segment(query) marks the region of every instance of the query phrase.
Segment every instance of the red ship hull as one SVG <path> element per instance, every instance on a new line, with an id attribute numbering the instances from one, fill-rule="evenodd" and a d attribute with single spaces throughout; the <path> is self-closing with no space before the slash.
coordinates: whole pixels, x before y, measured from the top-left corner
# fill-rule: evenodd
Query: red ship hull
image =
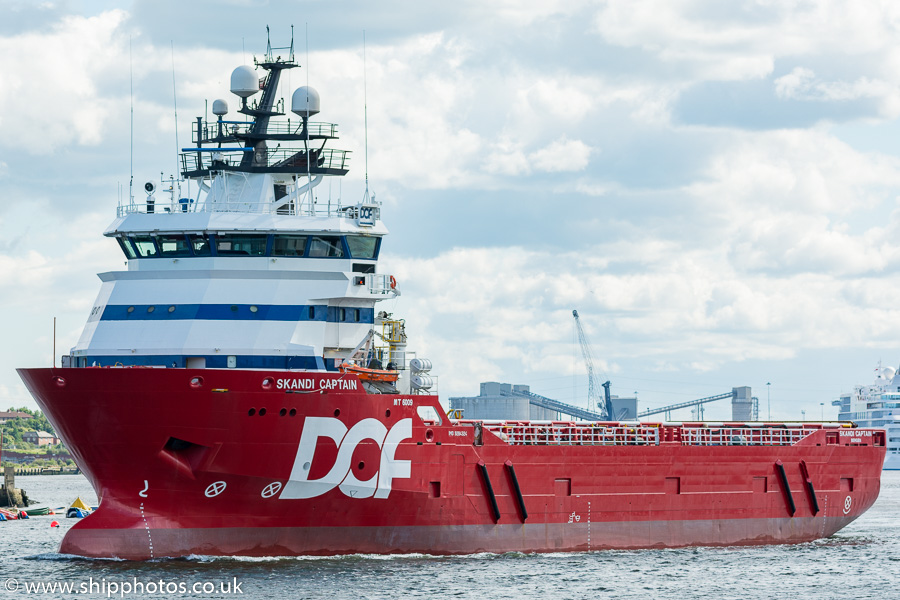
<path id="1" fill-rule="evenodd" d="M 537 441 L 511 437 L 427 414 L 441 409 L 436 396 L 367 395 L 354 375 L 268 371 L 125 368 L 67 369 L 23 369 L 18 371 L 101 498 L 99 510 L 76 524 L 64 538 L 59 552 L 88 556 L 136 559 L 194 554 L 263 556 L 395 553 L 555 552 L 606 549 L 803 542 L 831 535 L 861 515 L 877 500 L 885 451 L 883 430 L 816 430 L 790 444 L 688 444 L 680 427 L 658 426 L 659 440 L 590 445 L 565 439 Z"/>

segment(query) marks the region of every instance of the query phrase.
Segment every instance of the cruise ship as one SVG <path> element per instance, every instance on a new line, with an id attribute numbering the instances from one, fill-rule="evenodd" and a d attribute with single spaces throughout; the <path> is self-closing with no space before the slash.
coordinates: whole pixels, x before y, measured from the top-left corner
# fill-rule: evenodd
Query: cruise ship
<path id="1" fill-rule="evenodd" d="M 870 385 L 856 386 L 852 392 L 843 394 L 831 404 L 839 407 L 839 419 L 856 422 L 860 427 L 882 428 L 886 430 L 886 457 L 884 463 L 884 470 L 900 470 L 900 374 L 891 366 L 884 367 L 879 363 L 875 371 L 874 382 Z"/>
<path id="2" fill-rule="evenodd" d="M 104 235 L 117 241 L 128 269 L 100 274 L 101 286 L 80 338 L 57 368 L 21 368 L 18 372 L 98 494 L 100 507 L 65 533 L 60 553 L 139 560 L 190 555 L 258 556 L 415 553 L 436 554 L 587 551 L 603 549 L 794 543 L 830 536 L 863 514 L 877 499 L 885 450 L 885 431 L 845 423 L 673 422 L 599 421 L 468 420 L 447 413 L 436 392 L 433 364 L 406 348 L 414 325 L 376 306 L 399 295 L 401 282 L 379 268 L 388 233 L 383 206 L 367 193 L 354 202 L 317 194 L 319 183 L 349 172 L 349 152 L 328 146 L 339 138 L 337 125 L 312 121 L 327 105 L 312 87 L 303 86 L 278 98 L 282 72 L 298 67 L 291 48 L 268 48 L 264 57 L 233 70 L 230 89 L 239 99 L 238 116 L 230 116 L 226 100 L 212 102 L 213 119 L 196 118 L 192 147 L 182 150 L 182 173 L 195 192 L 182 196 L 173 180 L 167 200 L 155 181 L 145 184 L 146 197 L 125 202 Z"/>

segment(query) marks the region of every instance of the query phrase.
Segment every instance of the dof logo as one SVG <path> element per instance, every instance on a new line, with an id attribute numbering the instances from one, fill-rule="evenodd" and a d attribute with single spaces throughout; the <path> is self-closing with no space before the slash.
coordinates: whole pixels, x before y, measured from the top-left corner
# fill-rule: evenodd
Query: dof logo
<path id="1" fill-rule="evenodd" d="M 340 420 L 329 417 L 306 417 L 290 477 L 278 499 L 306 499 L 320 496 L 339 486 L 341 492 L 352 498 L 389 498 L 393 480 L 399 478 L 409 478 L 411 474 L 411 461 L 395 459 L 396 447 L 404 440 L 412 437 L 412 418 L 399 420 L 389 431 L 378 419 L 370 418 L 358 422 L 349 429 Z M 351 464 L 354 451 L 363 440 L 373 440 L 380 449 L 379 470 L 367 480 L 361 481 L 352 473 Z M 324 437 L 333 440 L 339 449 L 334 463 L 326 475 L 318 479 L 310 480 L 309 475 L 318 440 Z"/>

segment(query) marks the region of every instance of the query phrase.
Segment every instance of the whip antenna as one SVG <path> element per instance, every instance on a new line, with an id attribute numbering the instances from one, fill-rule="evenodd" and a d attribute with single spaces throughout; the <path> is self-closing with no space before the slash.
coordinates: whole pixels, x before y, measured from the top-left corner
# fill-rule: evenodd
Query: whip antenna
<path id="1" fill-rule="evenodd" d="M 176 162 L 175 171 L 172 178 L 175 179 L 175 174 L 179 173 L 178 161 L 179 153 L 178 129 L 177 112 L 177 104 L 176 85 L 175 74 L 174 51 L 174 42 L 170 39 L 171 47 L 172 77 L 173 81 L 173 104 L 175 124 L 175 137 L 176 147 L 175 158 Z M 178 181 L 178 185 L 179 199 L 181 194 L 180 178 Z"/>
<path id="2" fill-rule="evenodd" d="M 133 154 L 134 128 L 133 73 L 132 46 L 132 38 L 130 35 L 129 40 L 129 52 L 130 86 L 130 170 L 129 197 L 130 205 L 134 205 L 133 186 Z"/>
<path id="3" fill-rule="evenodd" d="M 368 178 L 368 137 L 367 114 L 367 76 L 366 69 L 367 65 L 366 56 L 366 45 L 365 30 L 363 30 L 364 71 L 364 134 L 365 180 L 365 200 L 368 201 L 370 197 L 369 195 Z"/>
<path id="4" fill-rule="evenodd" d="M 309 206 L 310 214 L 315 214 L 314 198 L 313 193 L 313 189 L 311 177 L 311 159 L 309 138 L 310 134 L 309 129 L 309 113 L 307 113 L 307 117 L 304 122 L 304 126 L 306 133 L 306 151 L 307 155 L 306 159 L 307 173 L 307 182 L 309 201 Z M 308 21 L 305 24 L 305 31 L 306 71 L 305 71 L 307 92 L 306 105 L 308 111 L 309 106 L 309 71 L 310 71 L 308 43 Z"/>

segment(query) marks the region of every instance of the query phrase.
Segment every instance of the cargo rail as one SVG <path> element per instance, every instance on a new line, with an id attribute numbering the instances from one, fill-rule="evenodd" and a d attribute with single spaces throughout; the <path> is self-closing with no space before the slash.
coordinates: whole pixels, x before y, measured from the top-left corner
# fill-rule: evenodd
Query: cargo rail
<path id="1" fill-rule="evenodd" d="M 584 423 L 579 422 L 495 421 L 457 420 L 454 425 L 480 427 L 512 445 L 566 445 L 621 446 L 675 444 L 690 446 L 790 446 L 823 429 L 834 431 L 857 428 L 853 422 L 827 423 L 659 423 L 600 422 Z M 872 441 L 873 445 L 883 445 L 883 432 L 874 431 Z"/>

